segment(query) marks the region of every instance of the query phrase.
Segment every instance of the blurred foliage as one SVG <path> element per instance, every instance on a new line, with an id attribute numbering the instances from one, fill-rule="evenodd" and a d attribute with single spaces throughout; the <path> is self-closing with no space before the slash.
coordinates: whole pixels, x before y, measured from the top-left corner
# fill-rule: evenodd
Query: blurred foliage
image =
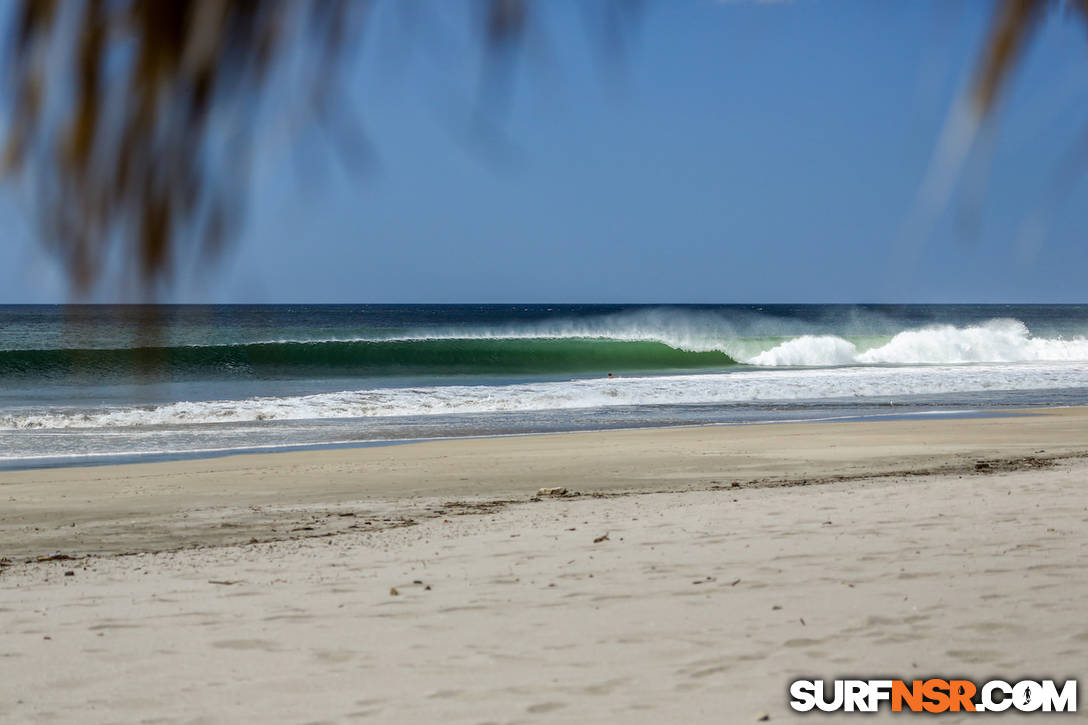
<path id="1" fill-rule="evenodd" d="M 1024 49 L 1045 7 L 1054 4 L 1043 0 L 1003 0 L 994 3 L 995 7 L 993 22 L 974 81 L 971 99 L 975 112 L 983 117 L 992 111 L 999 93 L 1016 61 Z M 1088 9 L 1088 0 L 1079 0 L 1078 4 L 1081 11 Z"/>
<path id="2" fill-rule="evenodd" d="M 257 99 L 278 65 L 306 56 L 308 98 L 299 100 L 320 112 L 336 97 L 331 90 L 346 49 L 360 39 L 370 4 L 362 0 L 12 0 L 9 46 L 11 116 L 4 161 L 8 173 L 30 183 L 40 211 L 43 240 L 60 256 L 77 296 L 91 290 L 114 254 L 149 297 L 171 280 L 179 250 L 198 250 L 202 255 L 215 254 L 232 235 L 242 206 Z M 970 100 L 979 117 L 988 115 L 1037 25 L 1048 0 L 995 0 L 992 26 L 977 68 Z M 530 0 L 477 0 L 482 42 L 493 63 L 505 63 L 532 21 Z M 639 12 L 637 0 L 587 0 L 601 17 L 599 44 L 616 45 L 629 18 Z M 1088 0 L 1076 0 L 1077 12 L 1088 14 Z"/>
<path id="3" fill-rule="evenodd" d="M 147 294 L 170 279 L 179 244 L 198 246 L 202 254 L 215 253 L 228 237 L 241 207 L 239 190 L 245 188 L 250 132 L 259 94 L 274 68 L 296 45 L 303 44 L 318 56 L 310 66 L 313 94 L 306 102 L 321 105 L 345 44 L 356 31 L 364 6 L 351 0 L 323 0 L 301 3 L 288 0 L 82 0 L 25 0 L 18 3 L 11 22 L 9 44 L 13 107 L 4 160 L 7 173 L 26 176 L 38 201 L 44 240 L 59 254 L 77 294 L 87 292 L 98 279 L 114 247 Z"/>

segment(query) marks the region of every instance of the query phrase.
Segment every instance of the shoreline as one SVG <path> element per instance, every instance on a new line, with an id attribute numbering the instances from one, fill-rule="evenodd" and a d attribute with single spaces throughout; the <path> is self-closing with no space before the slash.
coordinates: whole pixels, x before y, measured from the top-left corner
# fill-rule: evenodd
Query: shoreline
<path id="1" fill-rule="evenodd" d="M 1007 410 L 1002 417 L 919 418 L 884 421 L 780 423 L 765 425 L 674 427 L 428 441 L 407 445 L 263 453 L 165 462 L 0 471 L 0 556 L 20 562 L 51 555 L 123 554 L 303 538 L 351 532 L 360 518 L 375 528 L 408 525 L 458 507 L 487 506 L 497 501 L 529 501 L 539 489 L 560 486 L 588 495 L 822 484 L 837 481 L 948 474 L 981 475 L 1022 467 L 1033 468 L 1088 455 L 1088 407 Z"/>
<path id="2" fill-rule="evenodd" d="M 1032 408 L 965 409 L 949 411 L 929 410 L 910 413 L 889 413 L 835 416 L 831 417 L 718 422 L 714 423 L 683 423 L 671 425 L 620 425 L 603 428 L 578 428 L 567 430 L 554 430 L 394 439 L 378 439 L 357 441 L 295 444 L 289 443 L 262 446 L 157 452 L 152 453 L 134 452 L 87 454 L 73 454 L 69 456 L 41 456 L 29 458 L 0 460 L 0 473 L 23 471 L 171 462 L 223 458 L 240 455 L 336 450 L 420 444 L 429 442 L 492 439 L 584 433 L 600 433 L 625 430 L 660 430 L 678 428 L 710 428 L 726 426 L 771 425 L 805 423 L 874 422 L 905 420 L 955 419 L 1006 417 L 1033 415 L 1038 410 L 1071 408 L 1083 406 L 1040 405 Z M 22 465 L 21 461 L 45 461 Z"/>

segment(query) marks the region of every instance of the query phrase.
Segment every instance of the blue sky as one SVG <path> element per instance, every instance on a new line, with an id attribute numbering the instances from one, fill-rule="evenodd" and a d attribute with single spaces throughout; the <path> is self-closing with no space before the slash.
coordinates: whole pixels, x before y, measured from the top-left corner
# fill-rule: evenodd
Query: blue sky
<path id="1" fill-rule="evenodd" d="M 1088 212 L 1084 132 L 1088 127 L 1088 34 L 1079 16 L 1050 13 L 1003 97 L 995 123 L 982 134 L 948 205 L 934 216 L 919 210 L 918 194 L 942 130 L 972 71 L 993 5 L 982 2 L 883 3 L 816 0 L 768 3 L 672 0 L 648 3 L 622 64 L 602 59 L 585 19 L 572 2 L 541 3 L 539 18 L 515 65 L 507 100 L 486 106 L 487 132 L 472 122 L 479 97 L 480 47 L 469 31 L 468 3 L 424 4 L 426 23 L 407 34 L 397 31 L 388 3 L 379 13 L 346 72 L 345 87 L 374 148 L 376 162 L 360 173 L 347 173 L 320 132 L 291 130 L 285 94 L 269 95 L 272 112 L 256 135 L 257 153 L 243 233 L 219 267 L 179 281 L 172 300 L 200 302 L 1088 302 Z M 63 278 L 35 242 L 29 201 L 9 189 L 0 203 L 0 302 L 58 302 L 67 299 Z"/>

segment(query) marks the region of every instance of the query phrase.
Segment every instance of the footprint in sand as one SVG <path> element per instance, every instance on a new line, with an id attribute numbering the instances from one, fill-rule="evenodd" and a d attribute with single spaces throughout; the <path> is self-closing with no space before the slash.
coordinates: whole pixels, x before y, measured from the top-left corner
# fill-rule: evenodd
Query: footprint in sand
<path id="1" fill-rule="evenodd" d="M 268 652 L 275 652 L 280 650 L 279 645 L 273 641 L 256 639 L 234 639 L 232 640 L 222 640 L 211 643 L 213 647 L 223 649 L 250 650 L 262 650 Z"/>
<path id="2" fill-rule="evenodd" d="M 945 654 L 958 660 L 972 664 L 981 664 L 995 661 L 1001 657 L 1002 653 L 990 650 L 948 650 Z"/>

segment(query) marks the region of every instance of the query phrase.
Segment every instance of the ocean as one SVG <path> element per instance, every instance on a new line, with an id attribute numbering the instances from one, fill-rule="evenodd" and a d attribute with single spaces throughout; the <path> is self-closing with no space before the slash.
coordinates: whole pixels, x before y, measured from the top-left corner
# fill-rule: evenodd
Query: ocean
<path id="1" fill-rule="evenodd" d="M 632 427 L 977 414 L 1003 407 L 1088 405 L 1088 305 L 502 305 L 0 306 L 0 467 L 9 468 L 168 459 L 298 447 L 383 444 L 408 440 Z"/>

